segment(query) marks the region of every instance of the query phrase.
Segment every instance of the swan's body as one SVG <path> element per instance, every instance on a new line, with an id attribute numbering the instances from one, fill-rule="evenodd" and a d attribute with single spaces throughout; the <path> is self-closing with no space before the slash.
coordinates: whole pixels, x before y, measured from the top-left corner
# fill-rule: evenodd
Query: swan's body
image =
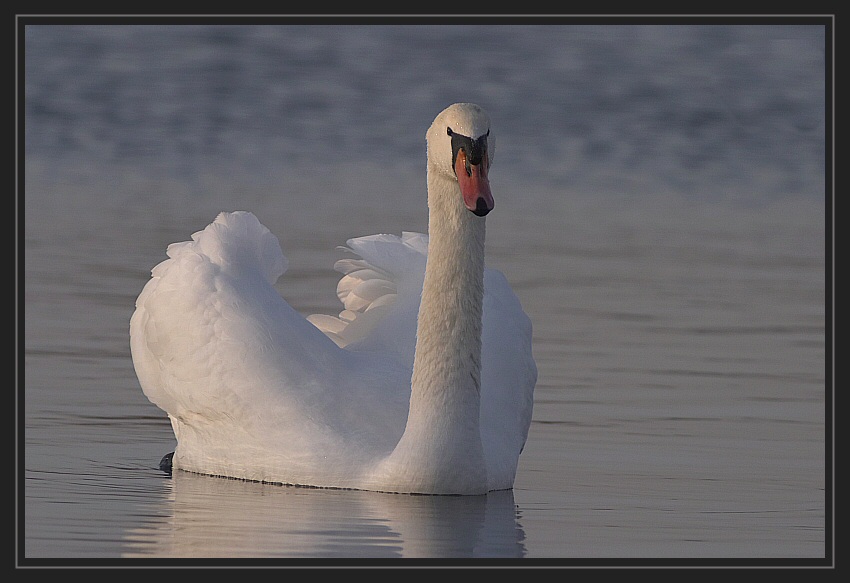
<path id="1" fill-rule="evenodd" d="M 484 268 L 485 218 L 493 204 L 486 175 L 493 152 L 487 116 L 477 105 L 457 104 L 441 112 L 428 132 L 428 180 L 429 236 L 407 233 L 400 237 L 380 235 L 349 240 L 348 245 L 360 258 L 338 261 L 337 268 L 345 274 L 337 289 L 346 309 L 337 317 L 315 315 L 306 320 L 282 299 L 272 285 L 287 267 L 276 238 L 249 213 L 224 213 L 189 242 L 173 244 L 138 299 L 130 327 L 132 357 L 145 395 L 169 415 L 178 442 L 172 467 L 201 473 L 289 484 L 437 494 L 476 494 L 511 488 L 530 422 L 536 369 L 531 353 L 531 324 L 501 273 Z"/>

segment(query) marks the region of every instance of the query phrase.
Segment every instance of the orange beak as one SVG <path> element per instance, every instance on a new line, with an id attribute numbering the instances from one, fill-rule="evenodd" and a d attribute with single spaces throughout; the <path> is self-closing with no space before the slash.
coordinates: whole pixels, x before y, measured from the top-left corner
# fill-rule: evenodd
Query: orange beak
<path id="1" fill-rule="evenodd" d="M 486 216 L 494 207 L 494 200 L 490 188 L 488 176 L 488 159 L 486 155 L 482 157 L 480 165 L 470 164 L 465 151 L 460 148 L 455 161 L 455 171 L 461 191 L 465 205 L 469 210 L 478 216 Z"/>

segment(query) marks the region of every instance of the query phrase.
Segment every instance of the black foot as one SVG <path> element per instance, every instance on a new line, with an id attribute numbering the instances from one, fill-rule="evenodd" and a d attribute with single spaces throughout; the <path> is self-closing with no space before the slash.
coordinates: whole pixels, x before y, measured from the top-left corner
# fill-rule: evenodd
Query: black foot
<path id="1" fill-rule="evenodd" d="M 159 469 L 164 472 L 170 475 L 172 472 L 172 460 L 174 452 L 165 455 L 161 460 L 159 465 Z"/>

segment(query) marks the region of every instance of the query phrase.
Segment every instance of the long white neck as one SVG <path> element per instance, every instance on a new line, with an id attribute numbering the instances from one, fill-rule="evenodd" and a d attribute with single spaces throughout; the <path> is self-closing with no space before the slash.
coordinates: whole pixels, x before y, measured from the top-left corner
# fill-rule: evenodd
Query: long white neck
<path id="1" fill-rule="evenodd" d="M 465 208 L 457 182 L 428 167 L 429 249 L 419 314 L 409 413 L 404 435 L 387 461 L 387 466 L 400 490 L 437 493 L 482 493 L 487 491 L 487 475 L 479 430 L 481 339 L 482 330 L 485 221 Z"/>
<path id="2" fill-rule="evenodd" d="M 480 376 L 485 230 L 485 218 L 476 216 L 465 208 L 456 182 L 447 180 L 436 172 L 429 171 L 429 250 L 418 320 L 416 350 L 412 380 L 411 417 L 415 414 L 427 415 L 435 411 L 435 402 L 452 406 L 446 411 L 437 411 L 441 415 L 464 415 L 463 407 L 474 407 L 477 414 L 480 391 Z M 472 416 L 477 423 L 477 415 Z"/>

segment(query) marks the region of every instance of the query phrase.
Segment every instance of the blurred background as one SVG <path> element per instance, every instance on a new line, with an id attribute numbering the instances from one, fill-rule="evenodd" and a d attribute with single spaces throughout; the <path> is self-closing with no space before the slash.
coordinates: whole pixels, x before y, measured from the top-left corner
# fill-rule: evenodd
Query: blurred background
<path id="1" fill-rule="evenodd" d="M 501 26 L 31 26 L 26 28 L 27 163 L 62 162 L 95 175 L 97 163 L 115 173 L 144 168 L 143 177 L 173 180 L 200 194 L 234 173 L 258 184 L 277 184 L 291 172 L 304 173 L 306 164 L 381 162 L 380 152 L 396 167 L 418 170 L 423 164 L 424 131 L 438 110 L 455 101 L 476 101 L 488 107 L 500 131 L 500 173 L 526 176 L 531 190 L 558 187 L 584 193 L 638 196 L 665 191 L 687 195 L 751 198 L 822 194 L 824 153 L 824 34 L 818 26 L 673 26 L 669 25 Z"/>

